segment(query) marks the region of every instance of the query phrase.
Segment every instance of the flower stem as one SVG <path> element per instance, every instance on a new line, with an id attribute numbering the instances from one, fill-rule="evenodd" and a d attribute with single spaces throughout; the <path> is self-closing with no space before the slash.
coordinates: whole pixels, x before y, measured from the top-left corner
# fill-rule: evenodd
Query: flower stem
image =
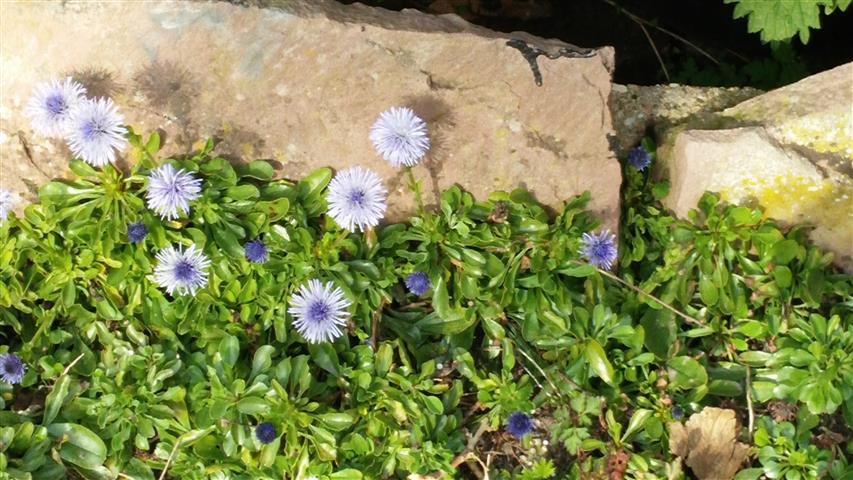
<path id="1" fill-rule="evenodd" d="M 414 193 L 418 207 L 418 211 L 420 216 L 424 215 L 425 211 L 420 189 L 420 185 L 418 183 L 415 178 L 411 167 L 406 167 L 406 172 L 409 182 L 409 186 L 410 190 Z"/>

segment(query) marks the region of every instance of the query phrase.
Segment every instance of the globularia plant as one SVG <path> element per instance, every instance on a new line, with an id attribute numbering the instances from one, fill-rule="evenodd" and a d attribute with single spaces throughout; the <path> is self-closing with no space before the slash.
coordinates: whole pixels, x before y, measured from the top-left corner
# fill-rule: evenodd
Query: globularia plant
<path id="1" fill-rule="evenodd" d="M 123 173 L 112 165 L 121 143 L 105 141 L 81 150 L 95 156 L 70 161 L 74 179 L 47 183 L 19 217 L 0 191 L 0 425 L 0 471 L 11 478 L 365 479 L 382 478 L 687 478 L 696 457 L 677 458 L 668 442 L 667 425 L 714 405 L 735 409 L 745 424 L 740 440 L 754 446 L 738 479 L 790 473 L 848 479 L 853 396 L 853 310 L 851 277 L 831 268 L 831 257 L 809 244 L 801 228 L 782 229 L 753 208 L 728 206 L 709 193 L 687 222 L 667 216 L 659 203 L 667 186 L 648 181 L 655 148 L 647 143 L 626 162 L 622 220 L 618 239 L 585 210 L 588 194 L 569 199 L 558 212 L 548 212 L 525 191 L 496 192 L 478 201 L 457 186 L 443 192 L 436 212 L 423 209 L 405 225 L 382 222 L 387 200 L 381 178 L 360 166 L 336 173 L 322 168 L 299 180 L 275 179 L 272 167 L 261 160 L 235 166 L 215 154 L 213 141 L 186 158 L 162 158 L 157 134 L 144 139 L 128 128 L 125 136 L 131 169 Z M 411 173 L 430 148 L 425 123 L 409 109 L 393 109 L 382 115 L 369 135 L 381 157 L 407 170 L 415 194 L 420 190 Z M 92 138 L 109 139 L 119 130 L 100 123 Z"/>

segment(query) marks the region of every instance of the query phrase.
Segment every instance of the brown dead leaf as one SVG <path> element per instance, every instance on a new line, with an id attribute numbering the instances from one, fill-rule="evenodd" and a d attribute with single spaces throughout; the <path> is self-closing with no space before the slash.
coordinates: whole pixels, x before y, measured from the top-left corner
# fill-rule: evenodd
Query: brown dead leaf
<path id="1" fill-rule="evenodd" d="M 670 439 L 669 443 L 671 452 L 682 458 L 700 480 L 731 480 L 740 469 L 747 455 L 748 445 L 736 441 L 738 427 L 734 410 L 706 407 L 700 412 L 692 415 L 684 425 L 675 421 L 669 424 Z"/>

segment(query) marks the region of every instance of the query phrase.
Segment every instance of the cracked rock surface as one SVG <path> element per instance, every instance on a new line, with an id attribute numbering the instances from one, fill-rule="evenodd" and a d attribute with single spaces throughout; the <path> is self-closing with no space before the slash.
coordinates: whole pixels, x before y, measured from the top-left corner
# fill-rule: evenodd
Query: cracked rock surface
<path id="1" fill-rule="evenodd" d="M 346 7 L 326 0 L 265 1 L 263 8 L 222 3 L 168 2 L 14 3 L 3 6 L 0 58 L 4 74 L 0 80 L 0 185 L 32 202 L 34 186 L 63 175 L 70 155 L 63 142 L 35 137 L 22 111 L 35 83 L 67 74 L 82 82 L 93 95 L 110 95 L 119 105 L 129 125 L 145 135 L 158 128 L 165 132 L 163 156 L 189 152 L 210 135 L 219 138 L 218 153 L 237 162 L 261 158 L 271 159 L 280 177 L 297 178 L 318 167 L 366 166 L 383 177 L 390 192 L 388 221 L 404 219 L 416 209 L 402 174 L 378 157 L 368 139 L 369 129 L 380 112 L 394 105 L 409 105 L 429 123 L 433 147 L 425 163 L 414 168 L 429 203 L 436 204 L 440 190 L 456 183 L 483 200 L 490 191 L 528 187 L 541 202 L 558 208 L 564 200 L 589 189 L 592 195 L 591 207 L 611 230 L 617 228 L 620 168 L 606 140 L 613 134 L 609 107 L 613 49 L 601 48 L 584 57 L 538 55 L 537 63 L 542 85 L 538 87 L 529 61 L 507 42 L 516 38 L 543 52 L 568 51 L 577 47 L 524 34 L 501 34 L 468 24 L 455 15 L 433 16 L 412 11 L 396 12 L 356 5 Z"/>

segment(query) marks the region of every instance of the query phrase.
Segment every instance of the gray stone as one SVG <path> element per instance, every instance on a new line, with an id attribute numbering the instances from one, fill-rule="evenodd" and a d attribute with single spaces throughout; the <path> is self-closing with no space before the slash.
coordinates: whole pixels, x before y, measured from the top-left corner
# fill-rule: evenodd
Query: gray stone
<path id="1" fill-rule="evenodd" d="M 189 152 L 210 135 L 221 139 L 216 151 L 235 160 L 272 159 L 282 177 L 297 178 L 318 167 L 366 166 L 381 175 L 389 188 L 389 221 L 404 219 L 415 209 L 402 174 L 378 157 L 368 139 L 369 128 L 383 109 L 408 104 L 429 123 L 434 146 L 427 160 L 413 170 L 425 189 L 427 203 L 436 204 L 439 191 L 456 182 L 482 200 L 491 190 L 526 186 L 544 203 L 558 208 L 565 199 L 589 189 L 592 194 L 591 207 L 611 230 L 618 226 L 620 169 L 606 139 L 613 133 L 608 105 L 613 49 L 601 48 L 586 58 L 573 57 L 569 45 L 524 34 L 501 34 L 471 25 L 455 15 L 433 16 L 412 11 L 396 12 L 362 6 L 343 6 L 331 1 L 292 0 L 264 2 L 281 8 L 244 7 L 225 3 L 165 2 L 24 2 L 4 4 L 0 25 L 4 35 L 0 51 L 4 73 L 0 82 L 0 183 L 33 200 L 26 183 L 40 184 L 62 173 L 70 155 L 61 141 L 46 141 L 33 136 L 22 111 L 35 83 L 68 74 L 84 83 L 92 94 L 114 97 L 131 127 L 143 133 L 162 128 L 166 139 L 164 156 Z M 511 37 L 550 54 L 536 58 L 543 85 L 537 86 L 531 66 L 518 49 L 506 45 Z"/>

